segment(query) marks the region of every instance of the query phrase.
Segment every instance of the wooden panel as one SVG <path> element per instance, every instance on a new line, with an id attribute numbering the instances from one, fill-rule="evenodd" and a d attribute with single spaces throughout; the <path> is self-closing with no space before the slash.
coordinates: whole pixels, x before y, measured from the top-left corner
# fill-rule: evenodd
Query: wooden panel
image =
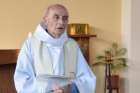
<path id="1" fill-rule="evenodd" d="M 18 52 L 20 50 L 14 49 L 16 50 L 12 49 L 14 50 L 0 50 L 0 93 L 16 93 L 16 91 L 14 85 L 14 81 L 13 77 L 15 69 L 16 63 Z"/>
<path id="2" fill-rule="evenodd" d="M 89 60 L 90 59 L 89 56 L 89 41 L 90 37 L 96 37 L 96 35 L 93 35 L 85 34 L 86 35 L 82 34 L 81 35 L 79 34 L 75 35 L 77 34 L 73 35 L 69 35 L 70 37 L 76 40 L 79 45 L 84 56 L 88 64 L 90 63 Z"/>
<path id="3" fill-rule="evenodd" d="M 11 49 L 7 50 L 0 50 L 0 65 L 9 64 L 17 63 L 16 62 L 19 50 L 18 49 L 14 49 L 10 50 Z"/>
<path id="4" fill-rule="evenodd" d="M 82 37 L 76 38 L 78 37 L 73 37 L 77 42 L 79 45 L 84 56 L 87 62 L 89 63 L 89 37 Z"/>
<path id="5" fill-rule="evenodd" d="M 13 77 L 15 68 L 15 64 L 10 64 L 6 65 L 0 65 L 0 93 L 16 93 L 16 91 L 14 85 L 14 81 Z"/>

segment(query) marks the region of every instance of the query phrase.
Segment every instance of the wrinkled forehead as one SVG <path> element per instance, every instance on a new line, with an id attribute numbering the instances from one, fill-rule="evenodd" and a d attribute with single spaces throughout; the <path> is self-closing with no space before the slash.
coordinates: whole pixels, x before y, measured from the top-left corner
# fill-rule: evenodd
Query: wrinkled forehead
<path id="1" fill-rule="evenodd" d="M 55 5 L 48 7 L 48 8 L 45 15 L 47 16 L 48 15 L 54 15 L 55 14 L 61 16 L 69 16 L 67 9 L 63 6 L 61 5 Z"/>

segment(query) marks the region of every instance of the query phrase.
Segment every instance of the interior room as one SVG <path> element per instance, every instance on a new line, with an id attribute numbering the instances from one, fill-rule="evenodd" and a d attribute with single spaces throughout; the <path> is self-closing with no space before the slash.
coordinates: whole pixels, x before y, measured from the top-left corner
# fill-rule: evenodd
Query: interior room
<path id="1" fill-rule="evenodd" d="M 139 7 L 140 1 L 138 0 L 0 0 L 0 43 L 0 93 L 16 93 L 15 88 L 13 82 L 13 76 L 16 64 L 17 57 L 20 50 L 24 42 L 29 35 L 35 31 L 37 25 L 42 21 L 42 17 L 46 9 L 49 5 L 58 3 L 64 5 L 68 9 L 70 17 L 69 18 L 69 24 L 77 24 L 82 25 L 80 24 L 85 24 L 83 29 L 86 29 L 86 24 L 88 27 L 87 32 L 84 32 L 85 36 L 79 32 L 69 32 L 70 36 L 78 41 L 83 39 L 81 38 L 85 38 L 88 40 L 79 41 L 79 43 L 89 43 L 84 47 L 89 47 L 84 51 L 86 51 L 85 56 L 88 63 L 93 72 L 96 76 L 96 93 L 139 93 L 140 79 L 139 81 L 140 76 L 139 72 L 140 70 L 139 65 L 140 45 L 139 41 L 140 39 L 139 34 L 140 36 L 140 17 L 139 19 L 140 14 L 139 10 L 140 6 Z M 116 92 L 113 88 L 112 92 L 107 92 L 110 90 L 105 87 L 105 72 L 106 66 L 101 65 L 97 66 L 92 64 L 96 64 L 96 57 L 103 54 L 105 50 L 109 48 L 113 42 L 117 43 L 119 47 L 124 48 L 127 50 L 124 56 L 127 60 L 127 67 L 119 72 L 119 83 L 118 87 L 119 92 Z M 73 36 L 77 34 L 78 36 Z M 82 30 L 85 31 L 87 30 Z"/>

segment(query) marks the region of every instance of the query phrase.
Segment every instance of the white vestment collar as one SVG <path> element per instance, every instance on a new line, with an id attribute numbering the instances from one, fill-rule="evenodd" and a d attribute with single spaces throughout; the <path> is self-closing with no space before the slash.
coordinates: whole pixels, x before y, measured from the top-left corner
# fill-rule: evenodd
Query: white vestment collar
<path id="1" fill-rule="evenodd" d="M 33 36 L 32 37 L 32 43 L 34 54 L 34 65 L 36 73 L 37 76 L 44 75 L 52 75 L 56 74 L 54 72 L 53 63 L 54 63 L 51 58 L 51 53 L 49 53 L 49 47 L 50 46 L 46 47 L 46 44 L 51 46 L 54 47 L 63 47 L 62 50 L 63 48 L 64 56 L 63 54 L 64 58 L 64 69 L 63 67 L 64 71 L 64 75 L 67 77 L 73 77 L 74 79 L 75 75 L 77 59 L 77 52 L 78 46 L 76 42 L 72 39 L 68 39 L 67 34 L 66 36 L 66 32 L 61 35 L 60 38 L 56 39 L 52 38 L 43 28 L 41 25 L 38 25 L 38 26 Z M 60 60 L 56 60 L 54 61 L 58 61 Z M 73 51 L 70 50 L 73 49 Z M 56 52 L 51 52 L 54 53 Z M 47 71 L 46 69 L 47 67 Z"/>
<path id="2" fill-rule="evenodd" d="M 34 35 L 40 40 L 47 43 L 48 44 L 54 46 L 58 46 L 59 47 L 63 46 L 65 41 L 69 39 L 68 38 L 66 31 L 58 38 L 54 38 L 46 32 L 46 31 L 40 23 L 37 27 L 35 32 Z"/>

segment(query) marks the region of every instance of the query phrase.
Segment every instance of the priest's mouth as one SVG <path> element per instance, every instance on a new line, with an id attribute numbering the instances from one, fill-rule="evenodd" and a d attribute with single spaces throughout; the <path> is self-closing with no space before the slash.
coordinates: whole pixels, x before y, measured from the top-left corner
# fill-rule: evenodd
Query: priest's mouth
<path id="1" fill-rule="evenodd" d="M 56 29 L 64 29 L 64 27 L 59 27 Z"/>

